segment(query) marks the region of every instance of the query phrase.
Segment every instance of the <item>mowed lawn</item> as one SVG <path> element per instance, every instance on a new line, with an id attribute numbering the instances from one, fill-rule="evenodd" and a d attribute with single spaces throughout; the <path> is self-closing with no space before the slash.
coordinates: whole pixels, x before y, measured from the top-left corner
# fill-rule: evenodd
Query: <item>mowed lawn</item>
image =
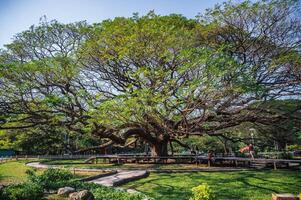
<path id="1" fill-rule="evenodd" d="M 30 169 L 30 167 L 28 167 L 24 164 L 29 161 L 11 161 L 4 163 L 0 163 L 0 184 L 6 185 L 9 184 L 14 183 L 18 183 L 22 182 L 26 180 L 26 170 Z"/>
<path id="2" fill-rule="evenodd" d="M 26 171 L 29 169 L 33 169 L 32 168 L 25 165 L 28 161 L 22 160 L 24 161 L 11 161 L 4 163 L 0 163 L 0 185 L 6 185 L 16 183 L 20 183 L 26 181 L 27 179 Z M 100 172 L 92 172 L 78 171 L 74 172 L 72 171 L 70 172 L 75 173 L 75 177 L 78 178 L 82 178 L 100 174 Z M 40 174 L 44 171 L 42 168 L 41 170 L 37 170 L 37 173 Z"/>
<path id="3" fill-rule="evenodd" d="M 123 186 L 125 188 L 131 188 L 139 191 L 159 200 L 188 200 L 191 193 L 191 188 L 205 182 L 209 184 L 215 193 L 217 200 L 271 200 L 271 193 L 292 193 L 299 194 L 301 191 L 301 171 L 291 171 L 279 170 L 275 171 L 269 170 L 267 171 L 253 171 L 231 172 L 207 172 L 185 173 L 151 173 L 148 178 L 129 183 Z"/>
<path id="4" fill-rule="evenodd" d="M 301 191 L 301 172 L 299 171 L 275 170 L 264 170 L 262 171 L 252 171 L 230 172 L 209 172 L 175 173 L 151 173 L 149 177 L 147 178 L 132 182 L 122 186 L 124 188 L 131 188 L 137 190 L 150 196 L 157 200 L 188 200 L 191 193 L 191 188 L 205 182 L 209 184 L 215 193 L 217 200 L 270 200 L 272 192 L 281 193 L 290 193 L 299 194 Z M 26 171 L 29 167 L 25 166 L 26 161 L 10 162 L 0 164 L 0 184 L 20 183 L 26 180 Z M 87 176 L 92 174 L 78 174 L 78 176 Z"/>
<path id="5" fill-rule="evenodd" d="M 84 160 L 47 160 L 49 161 L 44 161 L 43 164 L 52 165 L 58 166 L 66 168 L 71 168 L 75 167 L 80 168 L 86 168 L 107 169 L 107 168 L 112 169 L 158 169 L 156 170 L 163 169 L 196 169 L 205 167 L 208 165 L 198 165 L 198 166 L 191 164 L 146 164 L 138 163 L 140 164 L 132 163 L 121 164 L 113 163 L 107 163 L 89 164 L 84 162 Z"/>

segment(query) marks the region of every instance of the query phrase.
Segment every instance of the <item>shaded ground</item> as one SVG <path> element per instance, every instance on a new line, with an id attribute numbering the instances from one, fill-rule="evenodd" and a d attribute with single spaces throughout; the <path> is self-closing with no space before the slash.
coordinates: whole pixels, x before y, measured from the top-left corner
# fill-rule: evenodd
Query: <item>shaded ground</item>
<path id="1" fill-rule="evenodd" d="M 84 163 L 84 160 L 49 160 L 51 161 L 42 162 L 48 165 L 57 165 L 68 168 L 73 167 L 89 168 L 102 169 L 110 168 L 123 169 L 173 169 L 196 169 L 206 167 L 207 165 L 186 164 L 137 164 L 133 163 L 121 164 L 108 163 L 90 164 Z"/>
<path id="2" fill-rule="evenodd" d="M 208 172 L 186 173 L 173 173 L 171 174 L 153 173 L 147 178 L 126 184 L 123 187 L 127 189 L 134 189 L 144 193 L 156 199 L 165 200 L 169 200 L 173 199 L 182 200 L 188 199 L 191 194 L 190 192 L 191 188 L 196 186 L 206 181 L 212 188 L 216 195 L 216 199 L 221 200 L 230 200 L 234 199 L 239 200 L 271 200 L 271 193 L 275 192 L 284 193 L 294 193 L 299 194 L 301 191 L 301 171 L 289 171 L 279 170 L 277 171 L 254 171 L 232 172 Z"/>

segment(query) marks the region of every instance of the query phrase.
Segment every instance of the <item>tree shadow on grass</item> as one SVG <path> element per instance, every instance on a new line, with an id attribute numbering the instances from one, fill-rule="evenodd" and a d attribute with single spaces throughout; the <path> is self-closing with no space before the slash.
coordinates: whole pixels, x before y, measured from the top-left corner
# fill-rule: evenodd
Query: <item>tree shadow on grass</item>
<path id="1" fill-rule="evenodd" d="M 151 185 L 153 189 L 153 191 L 151 192 L 146 191 L 142 189 L 140 192 L 144 193 L 156 199 L 165 200 L 169 200 L 174 199 L 181 200 L 188 199 L 191 194 L 190 190 L 188 190 L 185 188 L 181 188 L 181 187 L 168 184 L 160 183 L 152 183 Z M 139 192 L 139 189 L 138 190 Z"/>
<path id="2" fill-rule="evenodd" d="M 161 174 L 163 175 L 158 174 L 158 176 L 153 177 L 155 178 L 142 179 L 136 182 L 130 184 L 129 188 L 134 189 L 150 196 L 154 198 L 154 199 L 167 200 L 174 199 L 181 200 L 188 199 L 188 198 L 191 194 L 190 190 L 186 188 L 181 187 L 181 184 L 179 185 L 172 180 L 179 178 L 177 175 L 173 174 Z"/>
<path id="3" fill-rule="evenodd" d="M 221 200 L 230 200 L 234 199 L 239 200 L 270 199 L 271 193 L 278 192 L 294 192 L 298 191 L 298 185 L 291 187 L 288 183 L 297 184 L 301 176 L 292 174 L 294 173 L 289 174 L 288 178 L 282 179 L 277 178 L 285 177 L 286 173 L 281 172 L 274 174 L 274 172 L 266 171 L 246 171 L 244 172 L 212 172 L 190 173 L 185 173 L 155 174 L 146 179 L 142 179 L 136 182 L 130 183 L 129 188 L 132 188 L 142 192 L 156 199 L 168 200 L 172 199 L 183 200 L 187 200 L 191 194 L 191 188 L 205 182 L 208 183 L 216 195 L 216 199 Z"/>
<path id="4" fill-rule="evenodd" d="M 6 185 L 14 183 L 18 183 L 18 181 L 14 178 L 10 176 L 6 176 L 0 175 L 0 185 Z"/>
<path id="5" fill-rule="evenodd" d="M 247 199 L 253 197 L 247 197 L 249 193 L 253 193 L 256 195 L 261 195 L 259 194 L 267 195 L 274 192 L 278 191 L 269 187 L 268 187 L 271 183 L 276 184 L 284 184 L 281 182 L 275 181 L 275 183 L 270 180 L 266 180 L 262 179 L 260 184 L 256 184 L 256 180 L 253 184 L 253 180 L 259 179 L 257 173 L 249 172 L 240 172 L 236 173 L 230 172 L 225 174 L 208 172 L 210 173 L 204 174 L 200 176 L 189 175 L 194 179 L 198 177 L 202 179 L 201 181 L 209 184 L 213 189 L 217 199 Z"/>
<path id="6" fill-rule="evenodd" d="M 4 176 L 0 174 L 0 184 L 1 186 L 1 182 L 4 180 Z"/>

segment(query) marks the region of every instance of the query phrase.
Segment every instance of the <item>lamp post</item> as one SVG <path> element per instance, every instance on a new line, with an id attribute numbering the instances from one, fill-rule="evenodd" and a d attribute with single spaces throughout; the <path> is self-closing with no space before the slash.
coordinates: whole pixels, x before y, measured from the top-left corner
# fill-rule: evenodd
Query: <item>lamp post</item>
<path id="1" fill-rule="evenodd" d="M 254 142 L 255 144 L 254 139 L 254 133 L 257 131 L 253 128 L 251 128 L 249 129 L 251 133 L 252 143 L 254 145 L 255 145 Z"/>

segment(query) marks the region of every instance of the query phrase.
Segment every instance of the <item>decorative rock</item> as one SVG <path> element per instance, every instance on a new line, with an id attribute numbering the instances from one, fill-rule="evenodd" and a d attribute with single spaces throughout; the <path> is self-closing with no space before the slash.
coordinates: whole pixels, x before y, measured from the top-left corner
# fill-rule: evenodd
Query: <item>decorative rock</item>
<path id="1" fill-rule="evenodd" d="M 59 188 L 57 194 L 60 195 L 65 195 L 66 196 L 75 191 L 75 189 L 71 187 L 62 187 L 64 188 Z"/>
<path id="2" fill-rule="evenodd" d="M 77 194 L 78 196 L 78 192 L 74 192 L 74 193 L 69 194 L 69 200 L 76 200 Z"/>
<path id="3" fill-rule="evenodd" d="M 93 195 L 90 191 L 86 190 L 83 190 L 83 191 L 71 193 L 69 196 L 69 199 L 72 200 L 93 200 L 95 199 Z"/>
<path id="4" fill-rule="evenodd" d="M 126 191 L 131 194 L 134 194 L 141 193 L 137 191 L 132 189 L 127 189 Z"/>
<path id="5" fill-rule="evenodd" d="M 4 187 L 4 185 L 0 185 L 0 192 Z"/>
<path id="6" fill-rule="evenodd" d="M 299 196 L 291 194 L 272 194 L 272 200 L 300 200 Z"/>

